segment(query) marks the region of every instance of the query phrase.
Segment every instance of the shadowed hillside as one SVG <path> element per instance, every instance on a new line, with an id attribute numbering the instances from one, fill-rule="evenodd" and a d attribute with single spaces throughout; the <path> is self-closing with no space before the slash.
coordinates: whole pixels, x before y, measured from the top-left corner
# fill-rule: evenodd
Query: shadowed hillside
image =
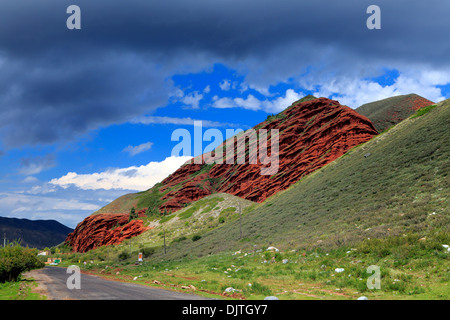
<path id="1" fill-rule="evenodd" d="M 381 100 L 365 104 L 356 109 L 357 112 L 369 118 L 373 123 L 378 132 L 381 132 L 400 122 L 415 113 L 420 108 L 434 104 L 435 103 L 431 101 L 415 94 L 411 94 L 405 95 L 396 96 Z"/>

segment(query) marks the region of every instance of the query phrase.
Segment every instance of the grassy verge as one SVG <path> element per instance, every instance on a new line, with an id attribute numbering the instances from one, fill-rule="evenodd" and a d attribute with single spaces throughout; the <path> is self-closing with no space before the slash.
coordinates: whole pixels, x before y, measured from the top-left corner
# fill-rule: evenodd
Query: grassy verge
<path id="1" fill-rule="evenodd" d="M 372 299 L 450 299 L 449 282 L 450 278 L 449 251 L 442 245 L 450 242 L 450 236 L 445 233 L 437 233 L 424 239 L 414 234 L 390 237 L 383 239 L 367 239 L 351 247 L 343 246 L 337 249 L 327 250 L 318 249 L 310 250 L 304 249 L 284 251 L 269 251 L 261 249 L 222 253 L 194 259 L 187 258 L 171 261 L 154 261 L 150 258 L 145 260 L 141 265 L 135 265 L 133 259 L 120 263 L 96 262 L 80 266 L 83 270 L 112 279 L 135 282 L 167 289 L 189 292 L 211 297 L 226 299 L 262 299 L 267 296 L 274 295 L 281 299 L 356 299 L 362 295 Z M 369 266 L 379 266 L 381 289 L 369 289 L 366 282 L 374 274 L 368 271 Z"/>
<path id="2" fill-rule="evenodd" d="M 0 300 L 43 300 L 46 298 L 36 293 L 32 292 L 32 288 L 37 287 L 37 282 L 30 280 L 20 280 L 22 281 L 0 283 Z"/>

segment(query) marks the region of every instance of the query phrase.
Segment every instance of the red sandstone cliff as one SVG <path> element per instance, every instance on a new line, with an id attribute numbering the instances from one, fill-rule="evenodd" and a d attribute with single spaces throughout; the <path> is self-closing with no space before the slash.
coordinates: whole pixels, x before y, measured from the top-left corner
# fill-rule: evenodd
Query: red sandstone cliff
<path id="1" fill-rule="evenodd" d="M 68 235 L 66 242 L 72 246 L 73 251 L 80 252 L 85 252 L 100 246 L 115 244 L 120 244 L 123 240 L 131 238 L 140 234 L 150 228 L 143 226 L 143 220 L 133 220 L 128 223 L 129 214 L 98 214 L 89 216 L 82 221 L 73 232 Z M 142 216 L 144 212 L 140 212 L 140 216 Z"/>
<path id="2" fill-rule="evenodd" d="M 279 114 L 271 117 L 254 128 L 257 133 L 259 129 L 279 129 L 279 169 L 271 175 L 261 175 L 262 163 L 250 164 L 247 158 L 244 164 L 203 164 L 187 163 L 148 192 L 150 194 L 157 188 L 160 196 L 158 208 L 161 213 L 165 210 L 174 212 L 188 204 L 215 192 L 226 192 L 252 201 L 261 202 L 271 195 L 285 189 L 308 174 L 333 161 L 352 148 L 371 139 L 377 132 L 370 120 L 348 107 L 340 105 L 339 102 L 325 98 L 320 98 L 296 103 Z M 139 234 L 146 230 L 138 219 L 127 225 L 128 213 L 123 214 L 100 214 L 87 217 L 69 236 L 66 241 L 74 250 L 83 252 L 98 246 L 119 243 L 125 239 Z M 142 215 L 145 208 L 140 208 Z"/>
<path id="3" fill-rule="evenodd" d="M 199 164 L 187 164 L 183 166 L 163 181 L 160 191 L 165 191 L 181 183 L 181 186 L 164 195 L 163 200 L 167 200 L 160 207 L 175 211 L 181 208 L 185 204 L 199 199 L 214 192 L 226 192 L 252 201 L 261 202 L 278 191 L 284 190 L 304 176 L 333 161 L 353 147 L 371 139 L 377 132 L 370 121 L 350 108 L 341 105 L 336 101 L 325 98 L 318 98 L 292 106 L 279 114 L 271 121 L 266 121 L 256 126 L 257 130 L 262 129 L 278 129 L 280 134 L 279 141 L 279 167 L 278 172 L 270 176 L 260 174 L 260 170 L 263 164 L 248 164 L 248 160 L 243 164 L 216 164 L 207 172 L 193 177 L 203 166 Z"/>

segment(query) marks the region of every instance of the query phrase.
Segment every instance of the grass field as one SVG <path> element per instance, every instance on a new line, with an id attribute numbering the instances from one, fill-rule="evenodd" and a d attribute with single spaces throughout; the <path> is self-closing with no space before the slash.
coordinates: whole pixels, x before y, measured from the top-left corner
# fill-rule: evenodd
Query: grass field
<path id="1" fill-rule="evenodd" d="M 217 297 L 225 299 L 262 299 L 267 296 L 274 295 L 281 299 L 355 299 L 363 295 L 371 299 L 450 299 L 448 284 L 449 280 L 448 251 L 441 244 L 443 240 L 448 240 L 448 235 L 442 234 L 422 241 L 415 235 L 366 240 L 352 247 L 343 246 L 338 249 L 328 250 L 317 249 L 313 250 L 268 251 L 259 249 L 252 251 L 225 252 L 196 259 L 185 259 L 155 262 L 148 258 L 140 265 L 131 264 L 133 259 L 119 263 L 99 262 L 80 266 L 83 270 L 109 278 L 135 282 L 173 290 L 194 292 L 208 297 Z M 367 280 L 373 274 L 367 272 L 369 266 L 379 266 L 381 272 L 380 289 L 368 289 Z"/>
<path id="2" fill-rule="evenodd" d="M 42 300 L 46 298 L 36 293 L 32 292 L 33 287 L 36 287 L 37 285 L 34 281 L 30 280 L 20 280 L 22 281 L 0 283 L 0 300 Z"/>

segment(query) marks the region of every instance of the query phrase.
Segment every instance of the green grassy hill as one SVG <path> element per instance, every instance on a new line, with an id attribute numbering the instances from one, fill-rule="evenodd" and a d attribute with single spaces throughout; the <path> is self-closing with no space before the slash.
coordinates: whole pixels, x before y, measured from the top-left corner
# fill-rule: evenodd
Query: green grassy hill
<path id="1" fill-rule="evenodd" d="M 279 193 L 260 204 L 243 218 L 242 227 L 244 231 L 243 239 L 239 239 L 239 229 L 237 221 L 227 224 L 204 235 L 201 240 L 187 245 L 179 244 L 171 250 L 169 257 L 177 257 L 182 252 L 188 252 L 193 256 L 252 247 L 253 245 L 264 246 L 272 245 L 282 248 L 291 249 L 320 247 L 325 248 L 333 248 L 358 242 L 368 238 L 382 238 L 412 233 L 425 237 L 430 234 L 447 233 L 450 221 L 448 216 L 449 200 L 450 145 L 448 139 L 450 132 L 450 100 L 447 100 L 420 117 L 412 117 L 402 122 L 390 130 L 355 148 L 339 159 L 304 178 L 286 191 Z"/>
<path id="2" fill-rule="evenodd" d="M 154 228 L 130 240 L 132 244 L 148 247 L 155 247 L 162 248 L 164 232 L 168 244 L 171 243 L 181 242 L 185 240 L 190 240 L 195 236 L 199 238 L 204 234 L 209 231 L 239 218 L 239 209 L 243 213 L 249 212 L 257 203 L 224 193 L 217 193 L 201 199 L 178 211 L 162 218 L 155 216 L 151 218 L 138 218 L 144 220 L 147 225 Z"/>

